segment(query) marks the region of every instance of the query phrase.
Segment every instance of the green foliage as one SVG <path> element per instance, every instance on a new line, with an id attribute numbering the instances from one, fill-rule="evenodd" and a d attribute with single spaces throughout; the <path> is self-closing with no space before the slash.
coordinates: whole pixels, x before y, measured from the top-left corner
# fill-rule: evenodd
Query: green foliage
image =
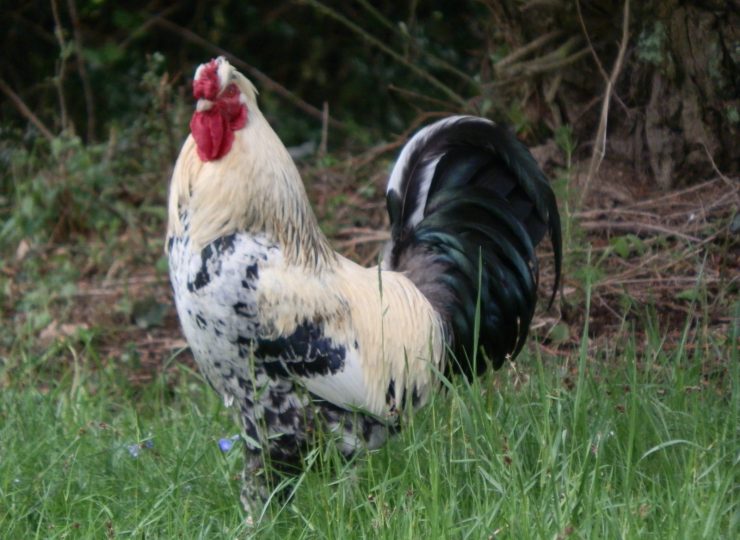
<path id="1" fill-rule="evenodd" d="M 7 253 L 23 239 L 35 244 L 96 236 L 103 238 L 115 236 L 125 227 L 145 227 L 154 220 L 161 226 L 167 172 L 171 167 L 184 134 L 173 126 L 181 108 L 172 97 L 172 87 L 162 69 L 163 58 L 157 54 L 150 56 L 149 69 L 143 76 L 141 86 L 147 99 L 142 102 L 135 119 L 125 126 L 111 128 L 109 140 L 103 144 L 84 144 L 79 137 L 65 133 L 54 139 L 48 145 L 38 142 L 30 148 L 6 143 L 0 156 L 7 166 L 6 173 L 1 178 L 4 196 L 0 203 L 0 215 L 5 219 L 0 232 L 0 249 Z"/>
<path id="2" fill-rule="evenodd" d="M 623 259 L 627 259 L 634 253 L 641 255 L 646 251 L 647 247 L 644 241 L 634 234 L 629 234 L 613 237 L 610 241 L 610 245 L 612 249 L 617 255 Z M 610 252 L 606 251 L 603 257 L 604 259 Z"/>
<path id="3" fill-rule="evenodd" d="M 384 538 L 489 538 L 549 538 L 568 534 L 576 537 L 733 538 L 740 532 L 736 511 L 736 460 L 740 406 L 740 364 L 736 349 L 737 325 L 723 344 L 687 328 L 678 349 L 666 349 L 656 320 L 645 320 L 649 331 L 646 350 L 637 350 L 631 328 L 592 358 L 585 348 L 572 359 L 581 366 L 576 382 L 569 382 L 570 370 L 552 360 L 531 355 L 512 369 L 466 384 L 459 379 L 405 424 L 402 433 L 382 449 L 345 464 L 331 444 L 307 455 L 309 471 L 288 484 L 296 492 L 289 504 L 279 504 L 252 529 L 246 526 L 238 502 L 238 477 L 242 456 L 237 444 L 230 452 L 220 452 L 217 442 L 237 429 L 215 394 L 199 377 L 185 368 L 160 376 L 141 391 L 122 385 L 117 367 L 94 369 L 94 342 L 72 339 L 62 345 L 77 360 L 51 377 L 28 368 L 42 360 L 29 354 L 0 394 L 0 495 L 0 526 L 7 537 L 167 537 Z M 724 380 L 706 380 L 702 366 L 719 359 L 728 367 Z M 0 380 L 8 381 L 8 364 L 0 372 Z"/>
<path id="4" fill-rule="evenodd" d="M 566 167 L 566 171 L 569 171 L 572 165 L 573 157 L 577 147 L 577 142 L 574 137 L 572 125 L 564 125 L 557 128 L 554 132 L 554 140 L 557 145 L 563 152 L 565 156 Z"/>
<path id="5" fill-rule="evenodd" d="M 1 243 L 16 242 L 23 238 L 44 241 L 68 238 L 71 234 L 98 231 L 102 234 L 115 234 L 122 223 L 118 215 L 108 206 L 117 194 L 116 186 L 111 184 L 112 171 L 110 165 L 104 158 L 105 148 L 100 146 L 83 146 L 77 137 L 54 139 L 49 150 L 42 156 L 35 156 L 20 148 L 12 158 L 16 171 L 14 175 L 17 179 L 10 187 L 10 203 L 13 209 L 0 234 Z"/>

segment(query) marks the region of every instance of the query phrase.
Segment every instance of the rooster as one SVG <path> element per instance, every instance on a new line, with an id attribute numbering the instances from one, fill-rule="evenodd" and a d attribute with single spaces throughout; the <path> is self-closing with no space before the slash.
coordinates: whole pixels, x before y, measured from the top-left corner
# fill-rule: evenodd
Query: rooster
<path id="1" fill-rule="evenodd" d="M 238 414 L 243 430 L 245 461 L 241 499 L 249 516 L 259 512 L 275 487 L 276 474 L 301 471 L 301 456 L 318 441 L 317 433 L 333 434 L 343 455 L 378 447 L 398 428 L 404 415 L 424 405 L 439 384 L 440 373 L 473 376 L 518 355 L 525 342 L 537 299 L 538 265 L 534 247 L 548 234 L 553 245 L 556 277 L 551 302 L 560 277 L 561 251 L 560 219 L 553 190 L 526 148 L 507 129 L 488 120 L 470 116 L 452 116 L 421 129 L 404 147 L 390 175 L 386 195 L 392 235 L 378 267 L 364 268 L 335 252 L 319 227 L 297 169 L 287 151 L 258 108 L 255 86 L 221 57 L 197 67 L 192 92 L 197 102 L 187 137 L 174 168 L 169 194 L 167 248 L 174 297 L 182 329 L 204 378 Z"/>

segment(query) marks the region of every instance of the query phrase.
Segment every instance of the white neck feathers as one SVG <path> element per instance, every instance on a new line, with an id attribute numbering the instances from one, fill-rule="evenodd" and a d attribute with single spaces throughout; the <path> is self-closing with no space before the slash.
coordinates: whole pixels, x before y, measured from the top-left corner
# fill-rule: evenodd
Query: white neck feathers
<path id="1" fill-rule="evenodd" d="M 335 255 L 321 231 L 311 208 L 299 173 L 286 149 L 256 105 L 256 91 L 248 80 L 240 75 L 236 81 L 247 100 L 248 116 L 246 127 L 236 131 L 234 143 L 230 151 L 221 159 L 203 163 L 198 156 L 192 135 L 186 140 L 175 166 L 170 187 L 168 236 L 183 234 L 183 228 L 179 214 L 186 209 L 189 215 L 189 232 L 192 250 L 199 250 L 218 237 L 235 232 L 265 233 L 279 243 L 288 262 L 320 268 L 334 260 Z"/>

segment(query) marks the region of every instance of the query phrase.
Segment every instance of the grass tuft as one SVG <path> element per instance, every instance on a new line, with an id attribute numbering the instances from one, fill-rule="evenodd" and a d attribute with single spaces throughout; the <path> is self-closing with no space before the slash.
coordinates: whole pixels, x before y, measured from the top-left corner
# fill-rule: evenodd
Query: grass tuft
<path id="1" fill-rule="evenodd" d="M 115 369 L 99 371 L 90 363 L 76 363 L 61 371 L 53 383 L 33 384 L 34 368 L 28 368 L 24 384 L 6 386 L 0 397 L 0 529 L 10 538 L 112 537 L 180 537 L 395 538 L 534 538 L 577 537 L 732 538 L 738 535 L 738 432 L 740 404 L 740 362 L 729 344 L 738 340 L 737 325 L 726 343 L 711 344 L 729 367 L 724 381 L 707 383 L 702 370 L 703 356 L 686 348 L 663 350 L 660 334 L 650 335 L 646 347 L 637 349 L 630 326 L 625 324 L 621 336 L 594 358 L 581 348 L 575 386 L 566 384 L 569 366 L 538 354 L 521 359 L 516 367 L 467 383 L 456 381 L 406 424 L 402 432 L 385 447 L 345 464 L 331 444 L 307 455 L 307 472 L 291 481 L 295 497 L 249 528 L 237 502 L 241 461 L 240 443 L 223 453 L 218 440 L 236 433 L 230 414 L 196 373 L 182 366 L 172 380 L 164 373 L 143 389 L 122 389 Z"/>

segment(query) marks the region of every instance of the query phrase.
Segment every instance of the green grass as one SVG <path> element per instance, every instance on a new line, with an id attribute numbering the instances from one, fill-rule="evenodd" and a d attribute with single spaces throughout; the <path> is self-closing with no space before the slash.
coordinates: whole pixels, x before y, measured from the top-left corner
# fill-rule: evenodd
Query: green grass
<path id="1" fill-rule="evenodd" d="M 123 385 L 117 366 L 86 365 L 80 344 L 72 340 L 64 344 L 75 361 L 51 378 L 44 377 L 40 359 L 22 354 L 8 360 L 0 373 L 4 386 L 0 399 L 0 533 L 5 538 L 224 538 L 256 536 L 266 538 L 734 538 L 740 534 L 740 367 L 736 327 L 724 343 L 715 343 L 699 333 L 688 331 L 676 350 L 663 350 L 661 336 L 654 330 L 638 353 L 629 328 L 614 339 L 612 349 L 588 353 L 585 346 L 570 358 L 558 361 L 529 354 L 518 363 L 517 370 L 505 370 L 469 384 L 458 380 L 407 424 L 401 434 L 383 448 L 344 464 L 330 446 L 308 455 L 309 471 L 291 483 L 296 493 L 288 505 L 278 505 L 253 528 L 246 526 L 238 500 L 241 453 L 237 446 L 224 455 L 216 441 L 237 432 L 229 413 L 198 375 L 183 366 L 170 381 L 163 375 L 142 389 Z M 727 366 L 719 381 L 706 378 L 704 369 L 710 354 Z"/>

